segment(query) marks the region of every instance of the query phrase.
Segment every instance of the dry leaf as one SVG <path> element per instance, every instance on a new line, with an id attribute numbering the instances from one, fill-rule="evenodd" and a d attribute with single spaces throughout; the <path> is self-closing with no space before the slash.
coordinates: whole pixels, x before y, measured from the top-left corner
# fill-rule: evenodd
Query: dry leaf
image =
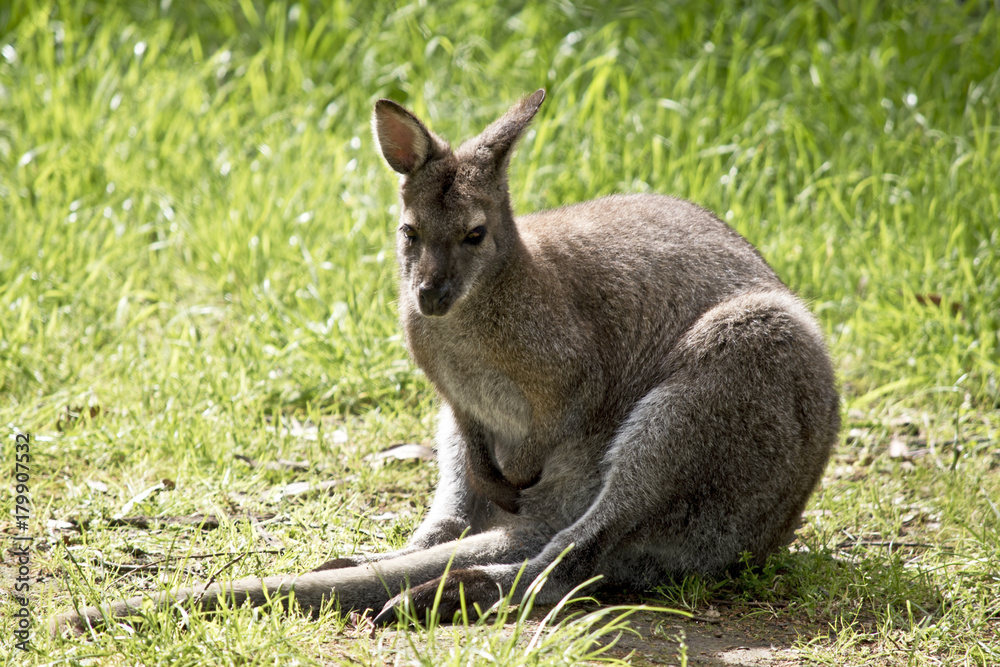
<path id="1" fill-rule="evenodd" d="M 909 449 L 905 440 L 898 435 L 894 435 L 890 440 L 888 453 L 891 458 L 909 458 Z"/>
<path id="2" fill-rule="evenodd" d="M 119 512 L 114 515 L 112 518 L 119 519 L 125 516 L 131 511 L 134 506 L 139 504 L 155 493 L 166 488 L 162 481 L 150 487 L 136 495 L 124 504 Z"/>
<path id="3" fill-rule="evenodd" d="M 378 467 L 391 460 L 407 461 L 408 460 L 433 460 L 435 457 L 434 451 L 430 448 L 424 445 L 413 443 L 405 443 L 396 445 L 371 455 L 366 456 L 364 460 L 369 461 L 373 467 Z"/>
<path id="4" fill-rule="evenodd" d="M 346 483 L 357 480 L 357 475 L 350 475 L 342 479 L 336 480 L 325 480 L 315 484 L 308 482 L 295 482 L 276 489 L 277 493 L 286 497 L 300 497 L 312 493 L 329 493 L 334 489 Z"/>

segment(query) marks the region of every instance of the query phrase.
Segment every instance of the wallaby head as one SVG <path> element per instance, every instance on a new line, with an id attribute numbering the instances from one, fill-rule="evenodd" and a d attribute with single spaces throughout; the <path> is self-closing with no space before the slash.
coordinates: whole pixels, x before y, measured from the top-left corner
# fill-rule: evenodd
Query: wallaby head
<path id="1" fill-rule="evenodd" d="M 405 316 L 444 316 L 467 299 L 473 298 L 477 287 L 487 282 L 502 266 L 517 240 L 509 199 L 506 171 L 512 149 L 543 101 L 546 92 L 539 90 L 515 105 L 476 137 L 467 141 L 454 151 L 410 112 L 395 102 L 383 99 L 376 103 L 372 119 L 373 133 L 386 163 L 401 176 L 401 219 L 397 237 L 397 254 L 400 267 L 400 305 Z"/>

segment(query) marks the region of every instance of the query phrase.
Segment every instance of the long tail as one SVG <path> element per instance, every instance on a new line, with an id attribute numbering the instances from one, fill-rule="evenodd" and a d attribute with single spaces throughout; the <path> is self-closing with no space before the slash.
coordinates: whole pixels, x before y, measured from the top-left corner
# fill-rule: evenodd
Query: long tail
<path id="1" fill-rule="evenodd" d="M 315 612 L 335 595 L 351 609 L 380 609 L 391 596 L 388 581 L 383 582 L 369 565 L 356 568 L 312 572 L 297 576 L 276 576 L 244 579 L 161 592 L 67 612 L 57 616 L 49 623 L 52 634 L 59 634 L 68 629 L 78 634 L 100 626 L 111 619 L 141 615 L 144 604 L 151 602 L 154 609 L 162 610 L 177 606 L 188 609 L 215 610 L 224 605 L 236 608 L 248 602 L 252 606 L 262 606 L 272 602 L 287 607 L 293 589 L 296 606 L 306 611 Z"/>

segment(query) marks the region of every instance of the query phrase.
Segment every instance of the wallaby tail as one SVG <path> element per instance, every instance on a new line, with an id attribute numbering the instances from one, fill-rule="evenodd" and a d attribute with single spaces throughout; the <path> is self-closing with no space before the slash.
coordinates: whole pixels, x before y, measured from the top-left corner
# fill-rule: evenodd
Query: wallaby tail
<path id="1" fill-rule="evenodd" d="M 252 606 L 262 606 L 274 601 L 287 608 L 293 586 L 297 591 L 304 586 L 309 591 L 303 600 L 297 597 L 299 606 L 311 610 L 318 610 L 318 606 L 333 594 L 332 587 L 327 587 L 328 594 L 316 596 L 317 586 L 329 571 L 295 576 L 275 576 L 263 578 L 249 578 L 228 582 L 197 586 L 156 593 L 66 612 L 55 617 L 50 624 L 51 634 L 59 634 L 68 629 L 80 634 L 114 619 L 142 615 L 145 609 L 166 610 L 174 607 L 193 608 L 209 611 L 216 610 L 223 606 L 238 607 L 249 601 Z"/>

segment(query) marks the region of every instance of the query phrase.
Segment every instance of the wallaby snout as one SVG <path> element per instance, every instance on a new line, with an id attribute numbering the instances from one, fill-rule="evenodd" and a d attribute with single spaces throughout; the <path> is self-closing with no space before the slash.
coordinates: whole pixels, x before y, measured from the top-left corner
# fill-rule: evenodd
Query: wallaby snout
<path id="1" fill-rule="evenodd" d="M 442 316 L 446 314 L 451 305 L 452 299 L 451 300 L 452 292 L 448 282 L 432 282 L 426 281 L 421 283 L 418 289 L 418 302 L 421 313 L 426 316 Z"/>

